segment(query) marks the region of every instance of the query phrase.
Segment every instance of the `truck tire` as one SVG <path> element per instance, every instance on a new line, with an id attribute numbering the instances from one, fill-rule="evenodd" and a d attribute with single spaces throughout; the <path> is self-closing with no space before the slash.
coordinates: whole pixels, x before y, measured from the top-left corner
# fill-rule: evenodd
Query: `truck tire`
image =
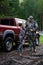
<path id="1" fill-rule="evenodd" d="M 13 46 L 13 39 L 11 37 L 7 37 L 4 42 L 4 46 L 6 51 L 8 51 L 8 52 L 12 50 Z"/>

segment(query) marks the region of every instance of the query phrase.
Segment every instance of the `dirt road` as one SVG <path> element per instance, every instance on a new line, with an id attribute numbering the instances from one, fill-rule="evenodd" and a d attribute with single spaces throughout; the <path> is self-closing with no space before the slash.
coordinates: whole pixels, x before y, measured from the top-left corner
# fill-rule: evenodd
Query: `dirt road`
<path id="1" fill-rule="evenodd" d="M 0 65 L 43 65 L 43 45 L 39 45 L 38 47 L 37 45 L 36 51 L 37 49 L 36 53 L 31 52 L 28 50 L 30 49 L 25 47 L 23 50 L 22 55 L 19 54 L 21 53 L 16 51 L 18 50 L 14 50 L 10 52 L 4 52 L 3 49 L 2 51 L 0 47 Z"/>

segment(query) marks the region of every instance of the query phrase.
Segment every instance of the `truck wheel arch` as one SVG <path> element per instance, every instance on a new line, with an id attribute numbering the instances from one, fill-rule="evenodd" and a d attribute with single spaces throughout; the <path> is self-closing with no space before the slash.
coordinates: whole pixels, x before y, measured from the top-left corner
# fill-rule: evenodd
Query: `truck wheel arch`
<path id="1" fill-rule="evenodd" d="M 4 41 L 6 37 L 9 36 L 11 36 L 14 40 L 15 38 L 15 32 L 11 30 L 7 30 L 4 32 L 3 39 Z"/>

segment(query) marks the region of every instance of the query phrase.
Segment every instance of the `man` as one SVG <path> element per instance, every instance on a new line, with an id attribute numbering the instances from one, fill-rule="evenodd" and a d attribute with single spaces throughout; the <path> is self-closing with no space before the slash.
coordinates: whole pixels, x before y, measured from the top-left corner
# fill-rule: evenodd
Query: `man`
<path id="1" fill-rule="evenodd" d="M 38 25 L 36 21 L 34 20 L 33 16 L 29 16 L 28 21 L 26 23 L 26 33 L 28 37 L 29 46 L 31 51 L 32 51 L 32 40 L 31 33 L 30 30 L 29 32 L 30 28 L 34 28 L 38 29 Z M 36 49 L 35 50 L 36 52 Z"/>
<path id="2" fill-rule="evenodd" d="M 24 41 L 25 33 L 25 24 L 23 22 L 22 24 L 19 36 L 19 42 L 18 51 L 22 52 L 23 50 Z M 21 56 L 21 53 L 20 54 Z"/>

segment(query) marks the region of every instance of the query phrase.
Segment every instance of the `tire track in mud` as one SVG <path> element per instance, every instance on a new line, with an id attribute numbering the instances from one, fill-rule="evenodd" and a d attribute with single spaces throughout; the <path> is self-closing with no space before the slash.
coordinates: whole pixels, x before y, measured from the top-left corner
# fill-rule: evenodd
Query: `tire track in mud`
<path id="1" fill-rule="evenodd" d="M 20 57 L 20 53 L 19 53 L 15 50 L 11 52 L 5 52 L 7 53 L 4 52 L 0 53 L 0 65 L 11 65 L 9 64 L 14 65 L 38 65 L 41 61 L 43 64 L 43 54 L 39 53 L 32 53 L 30 54 L 29 50 L 24 50 L 21 56 Z M 42 48 L 42 47 L 41 46 L 41 48 Z"/>
<path id="2" fill-rule="evenodd" d="M 6 62 L 8 65 L 8 61 L 10 63 L 14 63 L 12 62 L 17 63 L 21 65 L 25 64 L 23 65 L 29 65 L 27 64 L 31 65 L 36 64 L 39 60 L 40 62 L 40 58 L 42 61 L 43 58 L 43 57 L 42 57 L 38 55 L 34 56 L 35 55 L 31 56 L 26 56 L 22 55 L 20 56 L 19 54 L 15 53 L 13 52 L 15 51 L 11 52 L 11 56 L 10 53 L 8 53 L 9 57 L 7 60 L 1 62 L 1 65 L 5 64 L 6 65 Z M 25 61 L 24 62 L 24 60 L 25 60 Z"/>

